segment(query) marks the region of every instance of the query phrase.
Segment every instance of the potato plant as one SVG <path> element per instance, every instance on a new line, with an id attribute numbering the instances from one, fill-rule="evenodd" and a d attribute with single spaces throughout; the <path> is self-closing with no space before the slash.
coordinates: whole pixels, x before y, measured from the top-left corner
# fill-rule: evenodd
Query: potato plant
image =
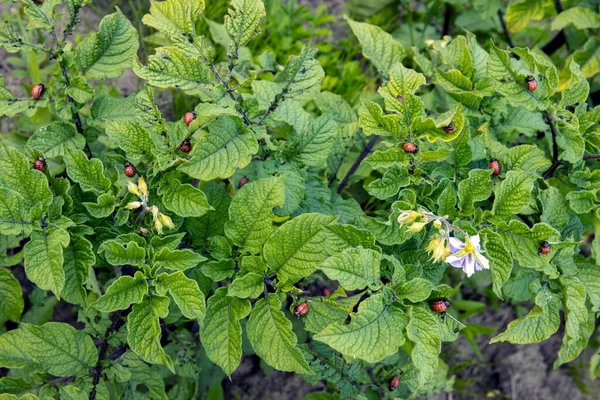
<path id="1" fill-rule="evenodd" d="M 343 56 L 365 61 L 352 82 L 371 82 L 369 66 L 378 74 L 377 88 L 367 84 L 359 99 L 323 90 L 327 78 L 312 44 L 287 43 L 278 48 L 298 50 L 295 54 L 273 54 L 261 26 L 267 11 L 261 0 L 232 0 L 222 23 L 204 19 L 205 0 L 151 0 L 149 12 L 132 24 L 119 8 L 108 10 L 95 32 L 82 37 L 76 32 L 88 0 L 19 0 L 3 18 L 0 45 L 9 52 L 25 57 L 41 82 L 22 76 L 30 96 L 14 94 L 0 80 L 0 115 L 13 122 L 11 132 L 0 136 L 0 363 L 0 399 L 202 398 L 225 377 L 233 378 L 244 354 L 255 354 L 267 367 L 298 374 L 309 383 L 326 382 L 327 392 L 316 398 L 421 398 L 453 389 L 454 377 L 440 356 L 444 343 L 482 334 L 452 303 L 464 286 L 476 287 L 497 301 L 526 304 L 530 311 L 491 337 L 491 342 L 541 343 L 562 329 L 562 341 L 554 367 L 576 360 L 594 336 L 600 303 L 599 171 L 600 108 L 593 108 L 588 79 L 595 85 L 593 46 L 587 44 L 560 61 L 547 56 L 540 49 L 514 46 L 510 36 L 464 32 L 407 46 L 379 26 L 344 17 L 363 53 Z M 549 11 L 542 0 L 519 0 L 507 6 L 505 32 L 523 30 L 529 21 L 549 17 L 556 31 L 599 32 L 600 18 L 594 5 Z M 168 118 L 158 100 L 162 92 L 183 95 L 194 107 Z M 106 82 L 130 69 L 143 83 L 139 90 L 125 97 Z M 140 22 L 152 33 L 153 46 L 147 59 L 138 58 Z M 595 354 L 588 369 L 592 377 L 600 376 L 600 353 Z M 335 71 L 335 53 L 327 56 L 327 71 Z M 343 91 L 343 80 L 326 86 Z"/>

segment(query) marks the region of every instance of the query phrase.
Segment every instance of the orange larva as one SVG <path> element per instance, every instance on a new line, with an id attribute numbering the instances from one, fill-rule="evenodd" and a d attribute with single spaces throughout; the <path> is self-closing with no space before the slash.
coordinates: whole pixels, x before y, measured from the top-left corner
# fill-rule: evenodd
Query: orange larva
<path id="1" fill-rule="evenodd" d="M 294 314 L 297 318 L 301 318 L 302 316 L 306 315 L 310 308 L 308 303 L 306 302 L 299 304 L 295 309 Z"/>
<path id="2" fill-rule="evenodd" d="M 451 304 L 450 300 L 446 299 L 438 299 L 431 302 L 430 305 L 431 308 L 434 312 L 441 313 L 445 312 L 450 305 Z"/>

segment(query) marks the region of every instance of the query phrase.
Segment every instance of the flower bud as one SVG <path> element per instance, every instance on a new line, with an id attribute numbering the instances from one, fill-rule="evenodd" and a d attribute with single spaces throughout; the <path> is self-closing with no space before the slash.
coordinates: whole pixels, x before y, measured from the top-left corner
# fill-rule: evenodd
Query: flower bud
<path id="1" fill-rule="evenodd" d="M 140 191 L 143 196 L 147 196 L 147 186 L 145 181 L 143 177 L 140 177 L 138 180 L 138 187 Z"/>
<path id="2" fill-rule="evenodd" d="M 127 186 L 129 191 L 130 192 L 138 196 L 140 196 L 140 192 L 137 185 L 136 184 L 132 182 L 128 182 Z"/>
<path id="3" fill-rule="evenodd" d="M 130 210 L 136 209 L 142 206 L 142 202 L 136 201 L 135 202 L 131 202 L 126 205 L 126 208 Z"/>

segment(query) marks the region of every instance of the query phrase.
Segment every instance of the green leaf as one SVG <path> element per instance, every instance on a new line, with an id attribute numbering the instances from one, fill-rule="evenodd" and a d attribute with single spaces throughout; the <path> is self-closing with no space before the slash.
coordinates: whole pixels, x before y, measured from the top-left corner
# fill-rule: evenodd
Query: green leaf
<path id="1" fill-rule="evenodd" d="M 547 339 L 558 330 L 560 323 L 560 299 L 545 286 L 541 285 L 539 279 L 531 282 L 529 286 L 531 293 L 536 295 L 535 300 L 535 305 L 523 319 L 513 321 L 509 323 L 506 331 L 498 335 L 490 340 L 490 344 L 506 341 L 515 344 L 525 344 L 538 343 Z"/>
<path id="2" fill-rule="evenodd" d="M 543 206 L 543 212 L 541 218 L 541 222 L 548 224 L 559 231 L 565 228 L 569 222 L 568 205 L 565 199 L 558 188 L 551 186 L 541 193 L 540 199 Z"/>
<path id="3" fill-rule="evenodd" d="M 600 15 L 589 8 L 579 7 L 573 7 L 559 13 L 551 24 L 551 29 L 556 31 L 558 30 L 562 30 L 567 26 L 572 24 L 577 30 L 590 29 L 594 29 L 600 27 Z"/>
<path id="4" fill-rule="evenodd" d="M 145 263 L 146 251 L 135 242 L 131 241 L 125 246 L 113 240 L 109 240 L 101 244 L 98 250 L 99 253 L 103 252 L 105 253 L 105 257 L 108 263 L 115 266 L 124 265 L 132 265 L 141 267 Z"/>
<path id="5" fill-rule="evenodd" d="M 587 100 L 589 93 L 589 84 L 580 67 L 574 60 L 572 55 L 567 60 L 564 68 L 559 75 L 560 81 L 558 91 L 562 91 L 560 105 L 564 107 L 578 103 L 583 103 Z"/>
<path id="6" fill-rule="evenodd" d="M 401 43 L 395 40 L 391 35 L 374 25 L 354 21 L 345 15 L 346 22 L 348 22 L 353 32 L 360 42 L 362 46 L 362 50 L 364 57 L 370 60 L 377 69 L 379 73 L 385 80 L 389 79 L 389 71 L 396 63 L 400 63 L 406 55 L 406 53 Z"/>
<path id="7" fill-rule="evenodd" d="M 84 306 L 86 303 L 87 291 L 81 286 L 88 282 L 90 268 L 95 264 L 96 259 L 92 244 L 90 241 L 81 236 L 76 235 L 72 235 L 69 245 L 64 251 L 64 258 L 65 284 L 62 293 L 63 298 L 70 303 Z"/>
<path id="8" fill-rule="evenodd" d="M 139 355 L 144 360 L 152 364 L 158 364 L 167 366 L 175 374 L 174 364 L 171 359 L 165 352 L 160 343 L 161 331 L 160 322 L 159 318 L 165 318 L 169 312 L 169 299 L 166 297 L 153 295 L 152 297 L 144 296 L 142 302 L 133 306 L 131 312 L 128 316 L 127 324 L 128 334 L 127 340 L 132 351 Z"/>
<path id="9" fill-rule="evenodd" d="M 402 149 L 398 147 L 393 147 L 384 151 L 378 150 L 366 157 L 363 163 L 373 169 L 382 168 L 390 168 L 394 166 L 403 166 L 407 165 L 409 161 L 409 157 L 406 152 Z"/>
<path id="10" fill-rule="evenodd" d="M 464 215 L 471 215 L 475 210 L 474 203 L 478 201 L 483 201 L 488 199 L 492 193 L 492 187 L 490 179 L 492 170 L 471 169 L 468 178 L 461 180 L 458 185 L 458 189 L 459 207 Z"/>
<path id="11" fill-rule="evenodd" d="M 115 197 L 109 194 L 103 194 L 97 198 L 97 203 L 85 202 L 82 203 L 85 207 L 90 215 L 95 218 L 105 218 L 112 214 L 114 210 L 115 206 Z"/>
<path id="12" fill-rule="evenodd" d="M 148 292 L 148 287 L 147 280 L 141 272 L 137 271 L 133 277 L 129 276 L 121 276 L 108 287 L 105 294 L 96 300 L 91 306 L 99 311 L 106 312 L 112 312 L 118 310 L 125 310 L 132 304 L 136 304 L 140 303 Z"/>
<path id="13" fill-rule="evenodd" d="M 416 278 L 404 283 L 393 289 L 395 293 L 400 300 L 405 298 L 414 303 L 420 302 L 428 299 L 434 287 L 434 284 L 428 280 L 421 278 Z"/>
<path id="14" fill-rule="evenodd" d="M 374 235 L 378 242 L 384 245 L 403 244 L 412 234 L 399 224 L 398 224 L 397 219 L 402 211 L 412 209 L 411 205 L 402 201 L 398 201 L 392 204 L 392 209 L 387 219 L 383 220 L 379 218 L 363 216 L 361 220 L 361 225 L 368 230 Z"/>
<path id="15" fill-rule="evenodd" d="M 197 319 L 201 324 L 204 318 L 206 310 L 205 299 L 204 295 L 200 290 L 197 282 L 185 276 L 183 272 L 178 272 L 170 274 L 164 273 L 157 276 L 154 281 L 158 294 L 163 295 L 168 292 L 178 306 L 184 316 L 190 319 Z"/>
<path id="16" fill-rule="evenodd" d="M 26 210 L 23 204 L 24 200 L 19 194 L 14 191 L 0 186 L 0 232 L 5 235 L 17 235 L 22 233 L 28 236 L 32 228 L 30 219 L 31 221 L 30 211 Z"/>
<path id="17" fill-rule="evenodd" d="M 90 34 L 79 44 L 75 51 L 75 56 L 76 62 L 82 74 L 95 79 L 114 78 L 121 76 L 124 70 L 130 67 L 132 59 L 139 47 L 138 36 L 137 32 L 119 9 L 118 12 L 108 15 L 101 20 L 99 28 L 99 32 Z"/>
<path id="18" fill-rule="evenodd" d="M 560 240 L 560 233 L 556 230 L 548 225 L 543 223 L 537 223 L 531 229 L 521 221 L 516 220 L 512 220 L 507 224 L 498 225 L 498 232 L 502 237 L 507 248 L 511 253 L 516 261 L 523 266 L 530 268 L 541 268 L 547 266 L 559 244 L 554 244 Z M 551 253 L 546 255 L 538 254 L 539 247 L 543 241 L 547 241 L 554 247 Z"/>
<path id="19" fill-rule="evenodd" d="M 82 150 L 85 144 L 85 139 L 83 135 L 78 134 L 74 126 L 67 123 L 55 121 L 46 126 L 39 129 L 28 139 L 27 146 L 40 151 L 47 157 L 64 156 L 66 149 L 75 150 Z"/>
<path id="20" fill-rule="evenodd" d="M 411 128 L 416 136 L 427 136 L 428 141 L 432 143 L 439 139 L 445 142 L 451 141 L 457 138 L 467 123 L 465 117 L 462 112 L 462 103 L 457 103 L 456 108 L 450 110 L 440 115 L 435 118 L 429 117 L 426 118 L 422 116 L 415 118 L 412 123 Z M 456 127 L 454 133 L 448 133 L 443 129 L 451 123 Z"/>
<path id="21" fill-rule="evenodd" d="M 193 35 L 196 31 L 195 27 L 205 7 L 204 0 L 196 0 L 192 1 L 182 0 L 168 0 L 166 1 L 151 1 L 149 14 L 144 15 L 142 22 L 146 25 L 150 26 L 172 38 L 172 40 L 188 40 L 184 34 L 189 34 Z"/>
<path id="22" fill-rule="evenodd" d="M 65 88 L 65 93 L 77 102 L 84 104 L 88 101 L 94 98 L 95 92 L 93 87 L 88 83 L 84 77 L 80 76 L 77 76 L 70 79 L 70 85 Z"/>
<path id="23" fill-rule="evenodd" d="M 263 276 L 253 271 L 242 276 L 237 276 L 228 288 L 227 296 L 237 297 L 242 299 L 259 297 L 263 291 L 264 285 Z"/>
<path id="24" fill-rule="evenodd" d="M 569 203 L 569 207 L 577 214 L 588 214 L 595 206 L 597 198 L 597 191 L 581 190 L 579 191 L 574 191 L 570 192 L 566 195 L 566 199 Z"/>
<path id="25" fill-rule="evenodd" d="M 35 362 L 30 358 L 26 352 L 26 343 L 24 343 L 24 336 L 21 330 L 15 329 L 0 335 L 0 366 L 7 368 L 14 368 L 35 367 Z"/>
<path id="26" fill-rule="evenodd" d="M 161 47 L 156 49 L 156 53 L 148 57 L 148 66 L 143 66 L 137 57 L 134 59 L 133 68 L 135 74 L 146 81 L 150 85 L 161 88 L 173 88 L 181 90 L 190 95 L 198 94 L 203 91 L 211 87 L 214 83 L 214 76 L 208 67 L 197 57 L 193 57 L 181 50 L 171 47 Z"/>
<path id="27" fill-rule="evenodd" d="M 572 163 L 578 163 L 583 157 L 585 149 L 585 142 L 576 124 L 577 123 L 570 123 L 562 119 L 558 119 L 556 122 L 557 128 L 560 134 L 556 138 L 557 143 L 562 150 L 559 156 L 559 160 L 565 160 Z M 576 121 L 576 117 L 571 113 L 565 111 L 564 116 L 570 120 Z"/>
<path id="28" fill-rule="evenodd" d="M 415 71 L 415 70 L 407 68 L 401 63 L 395 63 L 390 70 L 390 79 L 386 87 L 386 92 L 395 98 L 398 96 L 402 96 L 404 98 L 405 104 L 410 104 L 409 96 L 417 92 L 422 86 L 426 84 L 426 80 L 424 75 Z M 397 102 L 398 104 L 402 104 L 402 102 Z"/>
<path id="29" fill-rule="evenodd" d="M 581 352 L 586 348 L 595 326 L 595 318 L 594 313 L 588 311 L 586 307 L 586 290 L 582 283 L 575 276 L 563 276 L 560 278 L 562 285 L 563 302 L 565 313 L 565 331 L 561 348 L 559 349 L 558 356 L 554 364 L 554 368 L 571 361 L 578 357 Z"/>
<path id="30" fill-rule="evenodd" d="M 235 270 L 235 264 L 234 260 L 225 258 L 218 261 L 213 261 L 203 264 L 201 268 L 202 273 L 209 278 L 216 282 L 229 278 L 234 274 Z"/>
<path id="31" fill-rule="evenodd" d="M 168 248 L 162 248 L 159 253 L 154 256 L 153 263 L 155 266 L 177 271 L 183 271 L 195 267 L 200 263 L 207 259 L 203 256 L 189 249 L 179 250 L 172 250 Z"/>
<path id="32" fill-rule="evenodd" d="M 168 179 L 163 179 L 158 190 L 158 194 L 162 196 L 164 206 L 169 210 L 182 217 L 199 217 L 203 215 L 211 209 L 205 194 L 200 190 L 189 184 L 182 184 L 179 180 L 170 178 Z"/>
<path id="33" fill-rule="evenodd" d="M 330 153 L 331 153 L 338 127 L 333 120 L 330 114 L 325 114 L 315 119 L 311 120 L 307 129 L 300 132 L 294 136 L 292 143 L 294 150 L 297 155 L 296 159 L 300 162 L 307 166 L 318 166 L 323 165 Z"/>
<path id="34" fill-rule="evenodd" d="M 472 57 L 468 47 L 467 40 L 464 36 L 454 37 L 448 46 L 442 47 L 441 51 L 442 59 L 444 63 L 462 73 L 465 77 L 470 78 L 473 74 L 473 57 Z M 471 90 L 473 85 L 469 84 L 464 90 Z"/>
<path id="35" fill-rule="evenodd" d="M 520 105 L 531 111 L 541 110 L 546 108 L 537 96 L 538 91 L 536 89 L 536 94 L 527 91 L 525 80 L 528 74 L 524 71 L 520 72 L 515 71 L 513 64 L 511 64 L 510 52 L 497 48 L 492 42 L 487 66 L 488 76 L 494 80 L 496 91 L 504 95 L 510 105 L 516 106 Z M 535 76 L 534 71 L 530 71 L 530 74 Z M 542 83 L 538 81 L 538 86 Z"/>
<path id="36" fill-rule="evenodd" d="M 586 78 L 590 78 L 600 72 L 600 39 L 592 35 L 584 45 L 573 53 L 573 57 L 574 61 L 581 66 L 581 70 Z"/>
<path id="37" fill-rule="evenodd" d="M 530 173 L 518 171 L 510 171 L 506 174 L 506 178 L 495 191 L 495 199 L 493 204 L 492 213 L 502 220 L 508 220 L 520 212 L 522 208 L 529 204 L 531 193 L 533 189 L 534 178 Z"/>
<path id="38" fill-rule="evenodd" d="M 359 125 L 367 136 L 375 135 L 386 136 L 393 135 L 402 138 L 407 137 L 408 133 L 405 121 L 403 121 L 401 115 L 393 114 L 383 115 L 383 111 L 380 105 L 369 100 L 361 99 L 362 100 L 358 110 L 359 118 Z"/>
<path id="39" fill-rule="evenodd" d="M 102 162 L 98 159 L 94 158 L 89 160 L 83 151 L 79 150 L 73 150 L 65 154 L 64 158 L 68 175 L 74 182 L 79 183 L 83 191 L 91 191 L 99 194 L 103 194 L 110 191 L 111 186 L 111 182 L 104 174 L 104 167 Z"/>
<path id="40" fill-rule="evenodd" d="M 201 339 L 205 350 L 209 359 L 222 368 L 226 375 L 231 376 L 240 363 L 242 354 L 242 329 L 240 321 L 250 314 L 251 306 L 249 300 L 226 296 L 228 289 L 223 287 L 216 290 L 215 294 L 209 298 L 207 311 L 201 331 Z"/>
<path id="41" fill-rule="evenodd" d="M 331 256 L 318 266 L 330 279 L 337 280 L 344 289 L 351 290 L 363 289 L 367 286 L 375 285 L 379 282 L 380 272 L 379 268 L 381 253 L 375 250 L 359 247 L 357 248 L 349 248 L 340 253 Z"/>
<path id="42" fill-rule="evenodd" d="M 437 326 L 436 317 L 429 312 L 419 307 L 414 306 L 410 308 L 409 314 L 410 320 L 406 329 L 408 338 L 414 345 L 411 355 L 412 361 L 419 371 L 419 382 L 426 382 L 433 378 L 438 365 L 438 357 L 441 351 L 441 340 L 439 328 Z"/>
<path id="43" fill-rule="evenodd" d="M 64 257 L 62 250 L 68 246 L 70 239 L 69 234 L 64 229 L 56 228 L 46 228 L 45 231 L 34 231 L 31 236 L 29 241 L 25 244 L 24 249 L 25 271 L 29 280 L 33 282 L 41 289 L 53 291 L 60 300 L 61 292 L 65 284 L 65 272 L 63 268 Z"/>
<path id="44" fill-rule="evenodd" d="M 84 400 L 88 398 L 88 395 L 86 391 L 74 385 L 69 385 L 65 386 L 61 386 L 59 389 L 60 397 L 61 400 Z"/>
<path id="45" fill-rule="evenodd" d="M 228 12 L 224 20 L 224 25 L 229 35 L 230 39 L 229 48 L 231 53 L 237 58 L 238 50 L 241 46 L 244 46 L 262 33 L 260 26 L 260 21 L 266 14 L 264 5 L 261 0 L 232 0 Z"/>
<path id="46" fill-rule="evenodd" d="M 393 168 L 386 171 L 382 178 L 375 180 L 368 184 L 365 188 L 369 194 L 383 200 L 387 199 L 396 195 L 401 188 L 404 187 L 409 186 L 410 182 L 410 178 L 407 169 Z"/>
<path id="47" fill-rule="evenodd" d="M 105 125 L 107 135 L 118 143 L 118 145 L 126 154 L 127 159 L 133 160 L 142 159 L 153 159 L 153 152 L 156 148 L 156 145 L 152 139 L 149 132 L 138 122 L 117 120 L 118 121 L 110 121 Z"/>
<path id="48" fill-rule="evenodd" d="M 325 74 L 319 62 L 313 57 L 316 53 L 316 49 L 312 49 L 305 45 L 298 56 L 290 56 L 285 68 L 281 73 L 277 75 L 275 81 L 280 82 L 283 86 L 282 92 L 286 98 L 292 98 L 301 94 L 314 88 L 319 88 L 323 79 Z"/>
<path id="49" fill-rule="evenodd" d="M 292 283 L 314 272 L 318 263 L 325 260 L 329 256 L 324 240 L 326 233 L 325 227 L 333 223 L 338 218 L 321 214 L 307 213 L 299 216 L 287 222 L 273 232 L 264 245 L 263 255 L 271 272 L 275 273 L 282 282 Z"/>
<path id="50" fill-rule="evenodd" d="M 379 362 L 389 355 L 396 353 L 399 346 L 405 342 L 403 332 L 407 322 L 407 318 L 403 311 L 394 305 L 389 305 L 384 303 L 383 295 L 379 294 L 372 296 L 360 303 L 357 313 L 351 313 L 351 322 L 348 324 L 337 322 L 329 326 L 324 330 L 313 337 L 314 340 L 323 342 L 347 357 L 358 358 L 370 362 Z"/>
<path id="51" fill-rule="evenodd" d="M 79 377 L 88 376 L 90 368 L 97 366 L 98 352 L 90 336 L 82 331 L 78 331 L 73 327 L 64 323 L 50 322 L 40 326 L 22 323 L 19 338 L 23 350 L 27 357 L 37 363 L 48 373 L 52 375 L 62 377 L 75 376 Z"/>
<path id="52" fill-rule="evenodd" d="M 597 265 L 590 260 L 586 260 L 579 258 L 576 259 L 577 271 L 578 271 L 577 276 L 585 288 L 593 307 L 592 311 L 596 311 L 600 310 L 600 270 Z"/>
<path id="53" fill-rule="evenodd" d="M 334 323 L 343 324 L 348 316 L 348 311 L 334 300 L 330 298 L 324 297 L 320 299 L 315 299 L 309 303 L 310 305 L 310 310 L 302 319 L 304 322 L 306 330 L 312 333 L 318 333 L 326 329 L 330 325 Z"/>
<path id="54" fill-rule="evenodd" d="M 259 253 L 272 232 L 276 229 L 273 223 L 274 214 L 272 209 L 277 206 L 282 207 L 285 199 L 284 192 L 284 177 L 272 177 L 251 182 L 242 187 L 233 199 L 229 207 L 229 220 L 225 225 L 225 233 L 242 252 Z"/>
<path id="55" fill-rule="evenodd" d="M 201 137 L 190 154 L 190 160 L 177 168 L 193 178 L 209 181 L 216 178 L 224 179 L 231 176 L 235 171 L 248 165 L 252 157 L 258 150 L 258 143 L 251 131 L 246 128 L 241 120 L 228 117 L 220 117 L 210 125 L 208 134 Z"/>
<path id="56" fill-rule="evenodd" d="M 497 233 L 488 228 L 481 231 L 483 235 L 483 247 L 490 262 L 490 267 L 492 276 L 493 288 L 494 293 L 501 299 L 503 299 L 502 288 L 504 284 L 510 277 L 513 265 L 513 260 L 511 255 L 504 243 L 500 234 Z"/>
<path id="57" fill-rule="evenodd" d="M 136 100 L 137 96 L 131 95 L 128 97 L 117 98 L 106 95 L 104 96 L 100 96 L 95 99 L 91 109 L 91 114 L 92 118 L 87 121 L 90 123 L 104 127 L 109 122 L 116 122 L 129 119 L 134 121 L 136 118 L 136 105 Z"/>
<path id="58" fill-rule="evenodd" d="M 508 30 L 514 33 L 518 32 L 526 28 L 530 24 L 531 20 L 541 20 L 544 16 L 544 1 L 540 0 L 518 0 L 509 5 L 506 12 L 506 22 Z"/>
<path id="59" fill-rule="evenodd" d="M 52 200 L 52 193 L 48 186 L 48 182 L 44 174 L 32 168 L 33 159 L 30 163 L 22 154 L 13 148 L 0 143 L 0 186 L 12 190 L 20 195 L 25 210 L 31 210 L 35 208 L 36 204 L 40 203 L 43 210 L 46 211 Z"/>
<path id="60" fill-rule="evenodd" d="M 28 99 L 19 99 L 8 90 L 5 86 L 5 81 L 3 77 L 0 77 L 0 116 L 4 116 L 13 117 L 21 113 L 27 113 L 31 109 L 35 110 L 38 107 L 44 107 L 47 105 L 48 101 L 43 98 L 37 101 Z"/>
<path id="61" fill-rule="evenodd" d="M 24 309 L 24 302 L 21 287 L 17 279 L 6 269 L 0 267 L 0 323 L 4 323 L 7 320 L 11 320 L 15 322 L 19 322 Z"/>
<path id="62" fill-rule="evenodd" d="M 285 316 L 281 309 L 281 300 L 275 295 L 269 294 L 267 300 L 261 299 L 256 302 L 248 320 L 246 327 L 248 338 L 253 349 L 260 358 L 269 365 L 279 370 L 300 373 L 310 373 L 310 370 L 301 352 L 296 346 L 297 342 L 297 338 L 292 329 L 292 324 Z"/>

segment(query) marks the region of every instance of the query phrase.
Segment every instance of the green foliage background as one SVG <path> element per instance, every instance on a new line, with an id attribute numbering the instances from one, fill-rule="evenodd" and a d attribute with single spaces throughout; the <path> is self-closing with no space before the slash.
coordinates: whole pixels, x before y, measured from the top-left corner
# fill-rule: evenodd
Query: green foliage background
<path id="1" fill-rule="evenodd" d="M 255 354 L 269 367 L 298 374 L 309 383 L 326 382 L 327 391 L 307 398 L 419 398 L 454 389 L 455 379 L 440 356 L 443 344 L 464 335 L 477 353 L 476 336 L 491 334 L 489 328 L 463 322 L 486 304 L 461 300 L 461 286 L 470 287 L 492 302 L 525 303 L 530 309 L 490 341 L 523 344 L 545 341 L 563 326 L 563 338 L 554 367 L 574 361 L 586 347 L 598 348 L 596 320 L 600 308 L 599 211 L 600 108 L 596 106 L 600 66 L 598 5 L 588 1 L 397 1 L 349 2 L 340 32 L 331 32 L 333 17 L 323 6 L 312 11 L 291 1 L 234 0 L 230 3 L 172 0 L 122 5 L 136 16 L 131 22 L 119 7 L 108 10 L 94 33 L 82 37 L 77 30 L 83 7 L 99 7 L 87 0 L 19 0 L 4 14 L 0 42 L 25 90 L 43 82 L 44 94 L 37 100 L 12 91 L 0 79 L 0 115 L 10 123 L 0 143 L 0 366 L 8 371 L 0 380 L 0 399 L 193 398 L 217 395 L 221 379 L 235 373 L 243 354 Z M 479 234 L 491 268 L 468 278 L 425 250 L 438 232 L 431 224 L 416 230 L 397 222 L 403 210 L 436 214 L 460 239 Z M 124 97 L 106 79 L 120 77 L 129 69 L 145 84 Z M 432 311 L 428 302 L 443 298 L 459 300 L 444 317 Z M 600 352 L 594 353 L 587 372 L 593 379 L 600 375 Z M 53 307 L 68 308 L 67 322 L 53 322 Z M 294 308 L 305 301 L 311 308 L 299 321 L 293 319 Z M 122 172 L 125 161 L 135 164 L 138 176 L 130 179 Z M 527 92 L 524 80 L 531 75 L 537 80 L 537 90 Z M 493 176 L 489 160 L 498 159 L 502 173 Z M 407 140 L 420 146 L 415 154 L 402 150 Z M 187 127 L 182 114 L 193 109 L 196 118 Z M 32 167 L 40 155 L 47 160 L 43 172 Z M 391 392 L 387 381 L 400 375 L 400 387 Z M 553 248 L 548 255 L 537 252 L 544 240 Z M 182 141 L 191 140 L 192 152 L 181 152 Z M 173 98 L 167 106 L 157 100 L 166 92 Z M 216 375 L 205 372 L 212 363 L 220 368 Z"/>

